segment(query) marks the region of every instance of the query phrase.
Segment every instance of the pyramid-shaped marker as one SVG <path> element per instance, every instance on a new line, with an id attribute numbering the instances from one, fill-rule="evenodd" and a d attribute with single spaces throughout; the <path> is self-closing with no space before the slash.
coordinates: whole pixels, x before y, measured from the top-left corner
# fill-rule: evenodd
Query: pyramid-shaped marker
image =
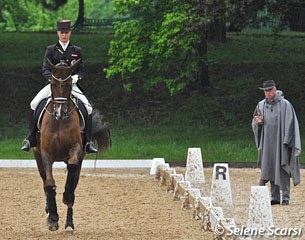
<path id="1" fill-rule="evenodd" d="M 202 159 L 201 150 L 200 148 L 188 148 L 188 152 L 187 159 L 185 176 L 185 180 L 190 182 L 192 187 L 195 188 L 202 188 L 202 186 L 205 182 Z"/>
<path id="2" fill-rule="evenodd" d="M 254 229 L 267 229 L 274 226 L 273 223 L 272 213 L 269 192 L 269 188 L 266 186 L 252 186 L 251 189 L 249 205 L 249 212 L 248 219 L 247 228 Z"/>
<path id="3" fill-rule="evenodd" d="M 230 179 L 229 172 L 228 164 L 224 163 L 216 163 L 218 164 L 214 164 L 211 189 L 211 197 L 213 205 L 214 206 L 226 207 L 230 207 L 233 205 L 232 198 Z"/>
<path id="4" fill-rule="evenodd" d="M 150 171 L 150 175 L 155 175 L 157 170 L 158 165 L 165 164 L 165 159 L 163 158 L 154 158 L 152 162 L 151 170 Z"/>

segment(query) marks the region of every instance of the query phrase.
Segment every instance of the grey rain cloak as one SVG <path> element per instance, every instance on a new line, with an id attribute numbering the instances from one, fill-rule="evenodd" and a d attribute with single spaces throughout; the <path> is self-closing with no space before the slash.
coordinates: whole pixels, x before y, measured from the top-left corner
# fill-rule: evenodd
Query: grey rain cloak
<path id="1" fill-rule="evenodd" d="M 261 180 L 274 181 L 276 185 L 281 186 L 280 177 L 280 170 L 281 168 L 287 172 L 292 178 L 294 185 L 298 185 L 300 182 L 300 170 L 299 155 L 301 151 L 301 144 L 298 120 L 293 107 L 288 100 L 284 99 L 282 92 L 278 90 L 273 101 L 269 102 L 265 99 L 259 102 L 254 112 L 254 116 L 258 115 L 259 111 L 263 117 L 263 124 L 257 124 L 253 116 L 252 127 L 254 133 L 256 145 L 258 149 L 258 164 L 261 169 Z"/>

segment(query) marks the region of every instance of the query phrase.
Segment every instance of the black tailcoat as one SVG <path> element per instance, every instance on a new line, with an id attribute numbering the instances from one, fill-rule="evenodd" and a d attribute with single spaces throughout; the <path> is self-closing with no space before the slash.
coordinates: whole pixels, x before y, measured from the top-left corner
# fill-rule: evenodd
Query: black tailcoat
<path id="1" fill-rule="evenodd" d="M 47 81 L 52 78 L 51 77 L 51 70 L 47 62 L 47 58 L 55 65 L 61 62 L 62 61 L 68 65 L 69 66 L 79 59 L 81 59 L 81 61 L 77 68 L 71 75 L 78 74 L 80 79 L 81 77 L 82 79 L 84 72 L 84 65 L 82 59 L 82 55 L 81 48 L 70 43 L 69 44 L 66 49 L 66 51 L 65 52 L 58 41 L 56 44 L 51 45 L 47 47 L 43 61 L 42 74 L 46 80 Z"/>

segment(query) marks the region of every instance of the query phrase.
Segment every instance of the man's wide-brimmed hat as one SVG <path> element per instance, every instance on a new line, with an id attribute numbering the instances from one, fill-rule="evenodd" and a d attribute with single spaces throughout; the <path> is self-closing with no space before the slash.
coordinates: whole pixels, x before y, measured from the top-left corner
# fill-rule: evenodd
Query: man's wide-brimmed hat
<path id="1" fill-rule="evenodd" d="M 60 20 L 58 21 L 57 22 L 57 31 L 69 31 L 73 29 L 71 26 L 71 20 Z"/>
<path id="2" fill-rule="evenodd" d="M 268 80 L 263 82 L 263 86 L 261 87 L 258 88 L 262 90 L 267 90 L 272 88 L 276 86 L 275 82 L 273 81 L 275 80 Z"/>

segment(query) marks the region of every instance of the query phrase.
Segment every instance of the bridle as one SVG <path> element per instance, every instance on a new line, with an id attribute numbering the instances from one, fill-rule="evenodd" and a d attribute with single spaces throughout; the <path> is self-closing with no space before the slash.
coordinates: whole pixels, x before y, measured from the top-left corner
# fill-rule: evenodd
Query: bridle
<path id="1" fill-rule="evenodd" d="M 54 80 L 58 82 L 59 82 L 60 85 L 62 85 L 66 83 L 66 81 L 71 80 L 71 74 L 66 77 L 67 78 L 61 79 L 63 78 L 58 78 L 52 74 L 52 79 L 50 80 L 51 84 L 50 83 L 51 91 L 51 101 L 53 105 L 53 110 L 54 111 L 50 112 L 46 109 L 46 112 L 52 116 L 57 120 L 62 120 L 68 118 L 76 107 L 74 104 L 74 108 L 72 108 L 69 112 L 69 100 L 71 96 L 70 97 L 71 93 L 68 97 L 54 97 L 53 94 L 53 88 L 52 81 Z M 70 94 L 72 90 L 72 83 L 70 86 L 70 92 L 69 90 Z"/>
<path id="2" fill-rule="evenodd" d="M 58 97 L 54 98 L 52 93 L 52 102 L 54 103 L 63 104 L 67 102 L 68 100 L 68 98 L 60 97 Z M 53 79 L 61 83 L 64 83 L 71 78 L 71 74 L 64 79 L 55 77 L 52 73 L 52 79 Z M 51 92 L 53 92 L 52 90 Z M 51 86 L 52 88 L 52 85 Z"/>

